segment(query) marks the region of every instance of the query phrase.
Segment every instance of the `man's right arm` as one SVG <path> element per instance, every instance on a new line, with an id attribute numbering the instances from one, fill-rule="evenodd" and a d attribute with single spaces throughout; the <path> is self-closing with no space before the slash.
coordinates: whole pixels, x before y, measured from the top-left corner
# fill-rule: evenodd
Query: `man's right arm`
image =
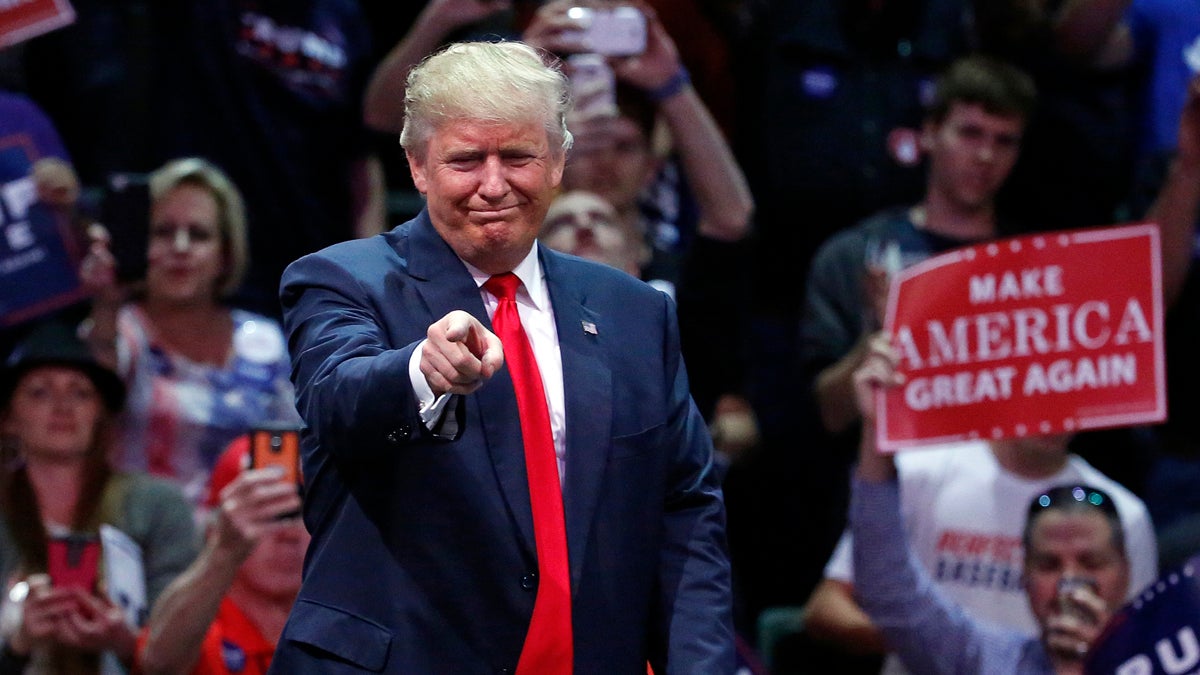
<path id="1" fill-rule="evenodd" d="M 426 436 L 428 429 L 421 418 L 419 397 L 410 374 L 410 366 L 419 347 L 419 368 L 436 399 L 442 393 L 469 394 L 480 386 L 504 363 L 500 341 L 471 314 L 457 309 L 428 325 L 419 320 L 404 328 L 411 333 L 398 339 L 410 341 L 396 349 L 377 309 L 383 301 L 368 290 L 352 269 L 361 270 L 372 251 L 360 249 L 344 255 L 355 257 L 354 264 L 323 253 L 306 257 L 290 266 L 284 275 L 281 294 L 297 392 L 297 409 L 327 450 L 378 448 L 381 444 L 398 445 Z M 417 311 L 417 300 L 398 294 L 389 300 L 389 310 L 401 315 Z"/>
<path id="2" fill-rule="evenodd" d="M 297 408 L 312 433 L 320 437 L 323 450 L 335 453 L 352 447 L 357 452 L 368 452 L 386 443 L 405 443 L 416 437 L 420 426 L 417 401 L 407 376 L 410 357 L 422 335 L 415 325 L 406 345 L 394 348 L 377 311 L 378 301 L 344 259 L 336 259 L 330 252 L 307 256 L 292 264 L 283 275 L 281 295 L 285 327 L 293 363 L 292 376 L 297 395 Z M 361 249 L 347 255 L 371 256 L 373 251 Z M 399 305 L 392 311 L 405 312 L 407 308 Z M 364 261 L 363 267 L 375 268 Z"/>

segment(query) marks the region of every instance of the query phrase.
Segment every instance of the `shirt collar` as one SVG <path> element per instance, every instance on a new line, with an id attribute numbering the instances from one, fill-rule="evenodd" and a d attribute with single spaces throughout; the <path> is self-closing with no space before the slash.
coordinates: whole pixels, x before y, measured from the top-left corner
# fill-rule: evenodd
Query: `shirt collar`
<path id="1" fill-rule="evenodd" d="M 519 301 L 523 297 L 533 305 L 538 311 L 546 311 L 549 306 L 549 297 L 538 253 L 538 244 L 535 240 L 528 255 L 511 271 L 522 281 L 524 292 L 518 288 L 517 297 Z M 482 287 L 492 275 L 482 271 L 467 262 L 463 261 L 478 287 Z"/>

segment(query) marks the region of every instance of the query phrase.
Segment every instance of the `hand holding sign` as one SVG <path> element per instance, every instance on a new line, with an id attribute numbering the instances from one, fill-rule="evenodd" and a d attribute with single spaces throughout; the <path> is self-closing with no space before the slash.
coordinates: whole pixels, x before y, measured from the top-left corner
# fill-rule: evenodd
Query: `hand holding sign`
<path id="1" fill-rule="evenodd" d="M 962 248 L 928 260 L 904 271 L 893 286 L 886 324 L 899 354 L 899 367 L 908 377 L 904 386 L 886 394 L 878 409 L 878 446 L 888 449 L 974 438 L 996 438 L 1078 431 L 1082 429 L 1162 421 L 1165 416 L 1165 371 L 1163 361 L 1161 275 L 1157 226 L 1142 225 L 1031 236 Z"/>
<path id="2" fill-rule="evenodd" d="M 890 390 L 904 384 L 905 376 L 897 371 L 898 355 L 886 333 L 878 332 L 868 338 L 862 362 L 852 375 L 856 402 L 863 421 L 859 452 L 859 460 L 856 472 L 859 477 L 870 482 L 881 482 L 894 479 L 896 475 L 895 463 L 891 456 L 881 454 L 875 442 L 875 409 L 879 400 Z"/>

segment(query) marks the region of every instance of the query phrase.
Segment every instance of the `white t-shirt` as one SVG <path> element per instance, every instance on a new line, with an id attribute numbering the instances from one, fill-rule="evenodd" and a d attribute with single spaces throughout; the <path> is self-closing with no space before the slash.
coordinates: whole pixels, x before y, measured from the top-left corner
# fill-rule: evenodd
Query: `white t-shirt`
<path id="1" fill-rule="evenodd" d="M 1065 467 L 1052 477 L 1034 480 L 1017 477 L 1001 467 L 987 442 L 980 441 L 949 444 L 896 454 L 901 500 L 910 548 L 944 594 L 980 619 L 1037 635 L 1038 625 L 1029 608 L 1022 581 L 1023 550 L 1021 540 L 1029 502 L 1054 485 L 1083 484 L 1099 488 L 1111 495 L 1121 518 L 1131 570 L 1130 598 L 1157 578 L 1157 546 L 1147 509 L 1139 498 L 1077 456 L 1071 454 Z M 852 541 L 848 531 L 844 533 L 824 571 L 826 578 L 853 583 Z M 883 673 L 905 673 L 897 658 L 889 657 Z"/>

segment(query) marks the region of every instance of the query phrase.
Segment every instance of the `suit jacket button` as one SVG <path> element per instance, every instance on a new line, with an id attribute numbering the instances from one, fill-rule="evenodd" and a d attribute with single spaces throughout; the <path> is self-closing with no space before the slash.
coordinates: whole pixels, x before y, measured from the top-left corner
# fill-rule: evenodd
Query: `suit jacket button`
<path id="1" fill-rule="evenodd" d="M 537 586 L 537 574 L 532 572 L 522 576 L 520 582 L 523 589 L 533 591 Z"/>

